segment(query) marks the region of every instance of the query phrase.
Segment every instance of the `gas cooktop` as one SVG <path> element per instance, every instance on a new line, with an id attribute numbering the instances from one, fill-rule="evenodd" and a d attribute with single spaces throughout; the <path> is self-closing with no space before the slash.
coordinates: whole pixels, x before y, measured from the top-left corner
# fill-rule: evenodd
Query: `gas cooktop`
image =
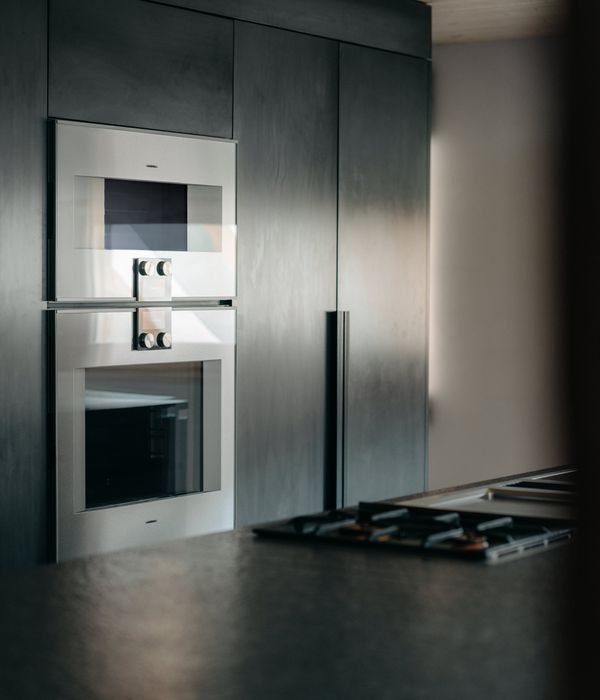
<path id="1" fill-rule="evenodd" d="M 315 542 L 339 543 L 380 548 L 392 551 L 415 551 L 426 554 L 451 556 L 492 562 L 524 555 L 560 543 L 568 542 L 573 536 L 575 529 L 573 523 L 555 520 L 427 508 L 376 502 L 361 502 L 357 507 L 334 510 L 323 513 L 297 517 L 284 521 L 257 527 L 253 531 L 260 536 L 297 539 Z"/>

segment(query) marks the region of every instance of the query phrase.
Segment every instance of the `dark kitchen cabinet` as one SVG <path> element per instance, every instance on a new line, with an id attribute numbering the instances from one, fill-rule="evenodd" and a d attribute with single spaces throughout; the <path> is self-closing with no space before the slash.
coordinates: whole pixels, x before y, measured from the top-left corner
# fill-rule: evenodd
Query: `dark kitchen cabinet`
<path id="1" fill-rule="evenodd" d="M 49 43 L 49 116 L 93 122 L 164 130 L 231 138 L 232 122 L 233 20 L 226 19 L 139 0 L 52 0 L 50 4 Z"/>
<path id="2" fill-rule="evenodd" d="M 398 495 L 424 487 L 426 457 L 426 280 L 430 7 L 413 1 L 359 3 L 354 0 L 163 0 L 7 0 L 0 4 L 0 252 L 10 263 L 0 279 L 0 320 L 7 331 L 0 342 L 0 391 L 5 403 L 0 415 L 0 566 L 34 563 L 47 559 L 47 510 L 53 511 L 52 474 L 46 477 L 46 407 L 44 303 L 46 120 L 51 117 L 238 139 L 238 297 L 236 497 L 238 526 L 320 509 L 331 500 L 331 476 L 337 466 L 345 467 L 336 485 L 345 502 Z M 332 353 L 332 311 L 349 311 L 346 355 Z M 332 380 L 343 375 L 347 381 L 345 396 L 332 391 Z"/>
<path id="3" fill-rule="evenodd" d="M 431 58 L 431 8 L 417 0 L 230 0 L 160 0 L 165 4 L 188 8 L 302 33 L 379 48 L 425 58 Z"/>
<path id="4" fill-rule="evenodd" d="M 0 341 L 0 567 L 33 565 L 46 557 L 47 532 L 46 521 L 45 364 L 45 340 L 42 308 L 45 197 L 46 35 L 47 18 L 45 0 L 4 0 L 0 6 L 0 256 L 5 263 L 0 279 L 0 320 L 3 330 Z"/>
<path id="5" fill-rule="evenodd" d="M 424 489 L 426 468 L 427 351 L 427 257 L 429 122 L 429 62 L 359 46 L 344 45 L 237 22 L 234 135 L 239 141 L 238 185 L 239 265 L 237 400 L 237 524 L 242 525 L 316 510 L 333 503 L 329 487 L 337 470 L 338 503 L 390 497 Z M 328 413 L 333 395 L 326 393 L 345 358 L 346 389 L 336 397 L 344 402 L 345 426 L 335 434 L 336 423 Z M 349 311 L 346 352 L 330 353 L 337 335 L 332 324 L 326 332 L 327 311 Z M 334 440 L 338 454 L 327 451 Z"/>
<path id="6" fill-rule="evenodd" d="M 344 503 L 352 504 L 360 500 L 388 498 L 422 490 L 425 486 L 427 391 L 427 260 L 429 128 L 429 65 L 428 61 L 352 45 L 340 45 L 339 163 L 339 231 L 338 235 L 339 309 L 349 312 L 344 480 Z"/>
<path id="7" fill-rule="evenodd" d="M 235 85 L 234 136 L 238 141 L 238 294 L 236 504 L 238 526 L 322 509 L 326 437 L 325 393 L 326 389 L 326 315 L 336 304 L 336 209 L 338 44 L 332 41 L 241 22 L 235 26 Z"/>

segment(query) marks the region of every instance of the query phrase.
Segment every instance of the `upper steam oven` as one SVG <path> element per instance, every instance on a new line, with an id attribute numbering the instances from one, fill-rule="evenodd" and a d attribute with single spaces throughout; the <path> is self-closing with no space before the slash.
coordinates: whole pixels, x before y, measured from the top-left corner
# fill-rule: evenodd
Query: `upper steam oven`
<path id="1" fill-rule="evenodd" d="M 55 203 L 54 240 L 50 250 L 55 254 L 50 279 L 50 298 L 63 302 L 164 301 L 183 299 L 232 298 L 236 293 L 236 143 L 231 141 L 56 120 L 54 124 L 54 171 Z"/>

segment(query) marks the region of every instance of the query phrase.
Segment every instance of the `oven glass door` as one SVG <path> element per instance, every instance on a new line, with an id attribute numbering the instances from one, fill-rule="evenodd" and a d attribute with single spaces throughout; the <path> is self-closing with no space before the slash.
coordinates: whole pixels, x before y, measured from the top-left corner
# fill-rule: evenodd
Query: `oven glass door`
<path id="1" fill-rule="evenodd" d="M 220 361 L 186 362 L 137 366 L 96 367 L 85 369 L 85 509 L 220 489 L 219 463 L 203 464 L 203 442 L 218 439 L 218 431 L 205 436 L 203 426 L 203 401 L 205 384 L 216 395 L 219 390 Z M 214 402 L 205 409 L 207 414 L 219 408 L 219 402 Z M 212 421 L 218 426 L 218 415 Z"/>
<path id="2" fill-rule="evenodd" d="M 80 232 L 89 239 L 85 242 L 91 247 L 109 250 L 167 251 L 171 253 L 177 251 L 213 253 L 222 253 L 223 238 L 222 223 L 223 191 L 221 186 L 209 185 L 193 185 L 116 179 L 84 178 L 76 176 L 76 212 Z M 100 205 L 96 208 L 102 213 L 102 221 L 97 225 L 89 226 L 87 221 L 89 210 L 94 208 L 97 199 Z"/>
<path id="3" fill-rule="evenodd" d="M 109 300 L 133 300 L 136 296 L 135 261 L 144 258 L 167 258 L 172 264 L 172 299 L 226 298 L 235 296 L 236 232 L 235 187 L 236 145 L 230 141 L 56 121 L 55 126 L 55 268 L 53 297 L 60 301 Z"/>
<path id="4" fill-rule="evenodd" d="M 54 311 L 56 350 L 56 433 L 58 558 L 63 559 L 189 535 L 203 534 L 233 527 L 233 458 L 234 310 L 217 308 L 200 310 L 172 309 L 172 348 L 136 350 L 137 309 Z"/>

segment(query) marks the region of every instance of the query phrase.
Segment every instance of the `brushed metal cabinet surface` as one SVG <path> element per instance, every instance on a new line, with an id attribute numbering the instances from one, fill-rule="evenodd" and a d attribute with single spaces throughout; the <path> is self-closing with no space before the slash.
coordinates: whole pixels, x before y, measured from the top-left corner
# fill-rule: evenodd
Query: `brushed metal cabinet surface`
<path id="1" fill-rule="evenodd" d="M 234 136 L 238 142 L 238 288 L 236 525 L 245 525 L 323 508 L 325 441 L 325 414 L 326 312 L 335 309 L 336 287 L 337 45 L 331 41 L 245 23 L 236 23 Z"/>
<path id="2" fill-rule="evenodd" d="M 50 7 L 49 45 L 49 116 L 119 125 L 168 130 L 231 138 L 232 123 L 233 21 L 137 0 L 52 0 Z"/>
<path id="3" fill-rule="evenodd" d="M 425 489 L 427 370 L 427 285 L 429 94 L 429 66 L 428 61 L 342 44 L 340 58 L 339 226 L 339 309 L 350 311 L 347 422 L 347 461 L 345 467 L 345 504 L 352 504 L 361 499 L 382 499 Z"/>
<path id="4" fill-rule="evenodd" d="M 159 0 L 164 4 L 174 5 L 314 35 L 427 58 L 431 57 L 431 8 L 418 0 L 250 0 Z"/>
<path id="5" fill-rule="evenodd" d="M 2 327 L 0 342 L 0 567 L 35 565 L 46 558 L 46 492 L 44 355 L 43 314 L 41 310 L 44 242 L 43 233 L 45 210 L 46 0 L 3 0 L 0 6 L 0 257 L 4 262 L 0 283 L 0 320 Z"/>

